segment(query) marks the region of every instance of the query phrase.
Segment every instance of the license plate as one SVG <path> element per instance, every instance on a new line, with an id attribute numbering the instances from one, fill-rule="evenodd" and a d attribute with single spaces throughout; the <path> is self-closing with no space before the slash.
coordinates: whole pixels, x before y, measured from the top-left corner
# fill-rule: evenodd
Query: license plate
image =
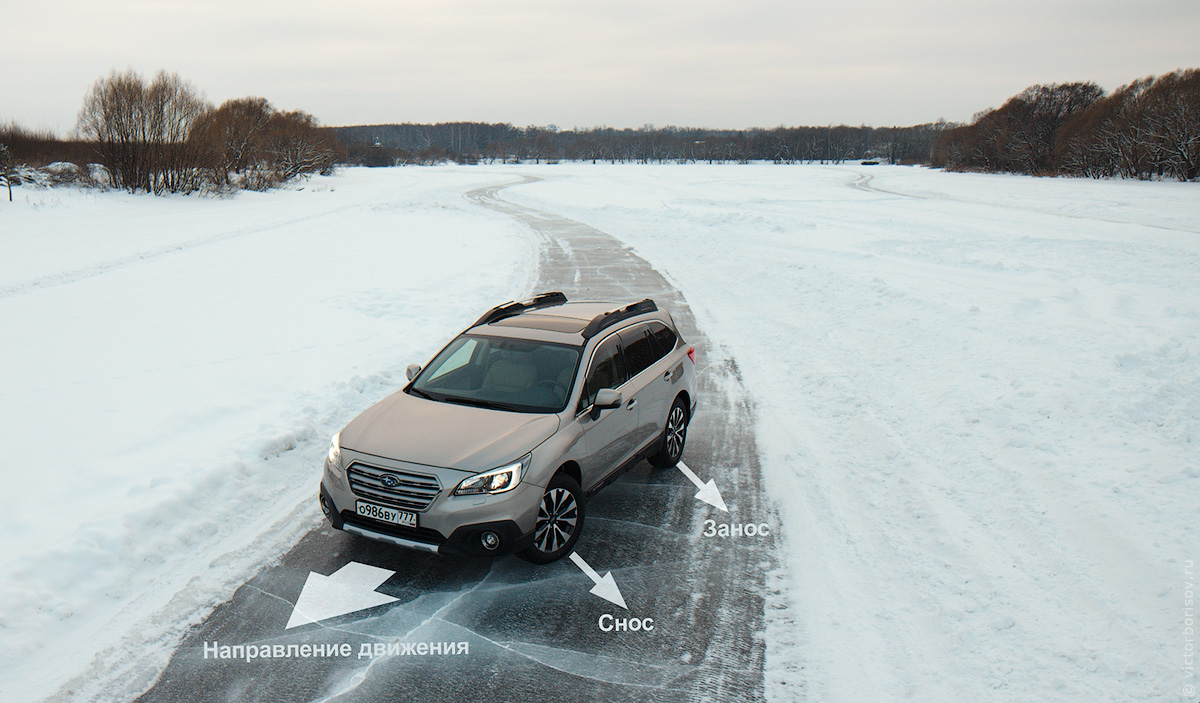
<path id="1" fill-rule="evenodd" d="M 356 511 L 358 515 L 401 526 L 413 528 L 417 528 L 417 515 L 414 513 L 402 511 L 387 507 L 360 501 L 356 501 Z"/>

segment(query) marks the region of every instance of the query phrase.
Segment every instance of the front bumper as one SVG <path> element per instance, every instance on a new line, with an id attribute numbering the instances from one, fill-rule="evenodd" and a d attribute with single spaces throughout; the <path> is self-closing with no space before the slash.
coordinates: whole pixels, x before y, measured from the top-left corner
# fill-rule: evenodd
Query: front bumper
<path id="1" fill-rule="evenodd" d="M 455 470 L 426 468 L 428 473 L 438 475 L 441 488 L 436 498 L 424 510 L 416 511 L 418 527 L 410 528 L 376 520 L 356 514 L 356 501 L 365 499 L 350 490 L 342 472 L 335 471 L 327 462 L 319 491 L 322 510 L 332 527 L 379 541 L 410 549 L 443 555 L 496 556 L 523 550 L 532 544 L 534 525 L 544 488 L 525 481 L 507 493 L 484 496 L 455 496 L 451 493 L 461 480 L 472 473 Z M 484 547 L 483 536 L 490 531 L 499 541 L 494 550 Z M 385 463 L 372 456 L 371 465 L 381 466 Z"/>
<path id="2" fill-rule="evenodd" d="M 457 529 L 447 538 L 440 535 L 403 534 L 410 531 L 384 524 L 344 511 L 340 515 L 342 525 L 340 529 L 371 539 L 414 550 L 443 555 L 495 557 L 522 550 L 532 545 L 533 533 L 522 534 L 516 522 L 508 521 L 465 525 Z M 499 540 L 496 549 L 489 549 L 483 546 L 483 535 L 489 532 L 497 536 Z"/>

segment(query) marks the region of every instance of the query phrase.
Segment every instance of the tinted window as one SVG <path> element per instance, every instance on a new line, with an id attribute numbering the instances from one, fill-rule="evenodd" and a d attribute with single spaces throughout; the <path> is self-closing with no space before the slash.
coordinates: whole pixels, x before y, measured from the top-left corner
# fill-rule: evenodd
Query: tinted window
<path id="1" fill-rule="evenodd" d="M 652 322 L 649 325 L 650 334 L 657 344 L 659 357 L 665 356 L 675 349 L 678 337 L 672 330 L 662 323 Z"/>
<path id="2" fill-rule="evenodd" d="M 656 351 L 654 344 L 644 326 L 640 326 L 629 332 L 622 332 L 621 336 L 624 342 L 626 360 L 629 376 L 633 377 L 650 366 L 660 358 Z"/>
<path id="3" fill-rule="evenodd" d="M 626 370 L 619 342 L 619 337 L 614 335 L 600 345 L 594 355 L 592 365 L 585 384 L 581 406 L 585 408 L 592 404 L 598 391 L 605 388 L 617 388 L 627 380 Z"/>

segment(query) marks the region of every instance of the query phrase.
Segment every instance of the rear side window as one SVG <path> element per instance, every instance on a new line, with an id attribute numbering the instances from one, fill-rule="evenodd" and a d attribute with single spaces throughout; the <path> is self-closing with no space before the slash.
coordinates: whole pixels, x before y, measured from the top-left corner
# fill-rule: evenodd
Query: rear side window
<path id="1" fill-rule="evenodd" d="M 657 344 L 658 348 L 658 354 L 660 357 L 665 356 L 675 349 L 678 339 L 677 334 L 664 324 L 657 322 L 649 322 L 649 328 L 650 334 Z"/>
<path id="2" fill-rule="evenodd" d="M 622 356 L 619 336 L 614 335 L 600 345 L 596 351 L 585 383 L 583 396 L 581 400 L 581 407 L 585 408 L 593 404 L 597 393 L 600 389 L 609 388 L 615 389 L 622 385 L 628 377 Z"/>
<path id="3" fill-rule="evenodd" d="M 631 378 L 650 366 L 662 356 L 657 353 L 654 343 L 645 326 L 637 326 L 634 330 L 621 333 L 625 348 L 626 363 L 628 368 L 628 373 Z"/>

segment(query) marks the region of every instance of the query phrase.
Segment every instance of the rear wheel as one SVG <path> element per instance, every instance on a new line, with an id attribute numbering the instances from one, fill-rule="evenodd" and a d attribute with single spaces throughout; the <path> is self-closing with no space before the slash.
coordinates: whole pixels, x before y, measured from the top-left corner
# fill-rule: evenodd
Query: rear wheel
<path id="1" fill-rule="evenodd" d="M 668 415 L 664 430 L 660 451 L 647 459 L 655 467 L 666 468 L 674 467 L 681 459 L 686 439 L 688 420 L 688 411 L 683 397 L 678 397 L 674 402 Z"/>
<path id="2" fill-rule="evenodd" d="M 549 483 L 541 500 L 535 524 L 533 545 L 518 554 L 522 559 L 539 564 L 546 564 L 562 558 L 572 549 L 582 529 L 584 518 L 584 502 L 582 490 L 574 479 L 564 474 L 557 474 Z"/>

